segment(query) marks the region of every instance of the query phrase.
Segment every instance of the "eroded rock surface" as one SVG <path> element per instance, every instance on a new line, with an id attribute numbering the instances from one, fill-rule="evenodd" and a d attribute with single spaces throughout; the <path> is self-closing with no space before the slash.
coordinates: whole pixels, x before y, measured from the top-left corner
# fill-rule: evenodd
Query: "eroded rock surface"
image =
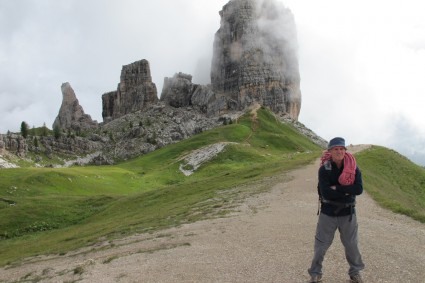
<path id="1" fill-rule="evenodd" d="M 228 101 L 227 108 L 241 110 L 256 102 L 271 109 L 274 113 L 288 113 L 291 118 L 297 119 L 300 111 L 301 104 L 300 79 L 298 67 L 298 60 L 296 55 L 297 43 L 295 25 L 292 12 L 276 1 L 233 0 L 226 4 L 220 12 L 221 20 L 221 26 L 215 35 L 211 73 L 212 91 L 225 95 Z"/>
<path id="2" fill-rule="evenodd" d="M 71 129 L 77 131 L 84 131 L 92 128 L 96 128 L 98 125 L 97 121 L 93 121 L 90 115 L 84 113 L 83 107 L 79 103 L 74 91 L 70 84 L 67 82 L 62 84 L 61 89 L 63 98 L 61 106 L 58 115 L 55 120 L 53 124 L 53 128 L 59 127 L 61 130 L 67 129 Z"/>
<path id="3" fill-rule="evenodd" d="M 147 60 L 143 59 L 144 60 L 137 61 L 131 64 L 125 65 L 122 68 L 120 80 L 117 90 L 103 94 L 102 99 L 102 116 L 105 122 L 107 122 L 133 112 L 145 109 L 158 101 L 156 85 L 152 81 L 149 63 Z"/>

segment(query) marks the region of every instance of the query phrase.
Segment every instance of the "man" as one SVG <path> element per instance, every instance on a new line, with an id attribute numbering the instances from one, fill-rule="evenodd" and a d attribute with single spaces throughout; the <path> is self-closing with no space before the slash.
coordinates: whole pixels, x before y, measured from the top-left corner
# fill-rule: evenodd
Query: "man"
<path id="1" fill-rule="evenodd" d="M 333 240 L 337 228 L 340 233 L 340 238 L 345 250 L 345 254 L 349 267 L 348 274 L 352 283 L 363 283 L 360 273 L 364 266 L 358 246 L 358 228 L 355 210 L 355 203 L 356 195 L 360 195 L 363 191 L 362 177 L 353 155 L 346 152 L 345 141 L 342 137 L 337 137 L 330 140 L 327 150 L 322 157 L 322 163 L 318 172 L 319 178 L 318 190 L 321 203 L 320 213 L 316 230 L 314 249 L 314 254 L 311 266 L 308 270 L 311 277 L 310 283 L 322 282 L 322 265 L 325 255 Z"/>

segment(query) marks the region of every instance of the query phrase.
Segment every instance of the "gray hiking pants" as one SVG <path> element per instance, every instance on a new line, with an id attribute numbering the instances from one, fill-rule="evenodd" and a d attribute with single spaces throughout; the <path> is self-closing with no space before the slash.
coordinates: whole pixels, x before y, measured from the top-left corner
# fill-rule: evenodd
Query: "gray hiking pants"
<path id="1" fill-rule="evenodd" d="M 345 256 L 350 267 L 348 273 L 350 276 L 358 274 L 364 267 L 364 266 L 358 246 L 358 228 L 357 219 L 355 214 L 352 215 L 352 220 L 349 222 L 350 216 L 333 217 L 320 213 L 316 230 L 314 249 L 314 256 L 310 267 L 308 271 L 311 276 L 318 275 L 322 275 L 322 263 L 326 253 L 333 241 L 336 229 L 338 229 L 340 233 L 340 238 L 345 250 Z"/>

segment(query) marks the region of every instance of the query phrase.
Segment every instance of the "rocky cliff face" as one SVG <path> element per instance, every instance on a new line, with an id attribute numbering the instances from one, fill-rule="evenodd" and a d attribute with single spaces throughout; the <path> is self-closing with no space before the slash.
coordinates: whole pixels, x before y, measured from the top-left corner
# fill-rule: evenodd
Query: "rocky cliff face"
<path id="1" fill-rule="evenodd" d="M 190 106 L 175 108 L 163 102 L 159 102 L 145 110 L 131 113 L 107 123 L 102 126 L 102 131 L 107 133 L 109 140 L 104 149 L 104 151 L 109 159 L 115 160 L 120 159 L 126 159 L 142 155 L 170 144 L 175 143 L 202 132 L 230 122 L 238 117 L 237 115 L 227 115 L 219 117 L 208 117 L 201 112 Z"/>
<path id="2" fill-rule="evenodd" d="M 84 113 L 84 111 L 77 98 L 74 91 L 71 86 L 68 82 L 62 84 L 61 89 L 63 98 L 61 106 L 58 115 L 55 120 L 53 124 L 53 128 L 58 127 L 61 129 L 71 129 L 78 132 L 98 127 L 97 121 L 93 121 L 90 115 Z"/>
<path id="3" fill-rule="evenodd" d="M 160 100 L 171 106 L 176 108 L 189 106 L 210 117 L 221 115 L 220 110 L 226 109 L 227 101 L 223 98 L 213 92 L 210 86 L 201 85 L 192 83 L 192 76 L 188 74 L 179 73 L 170 78 L 164 78 L 164 84 Z"/>
<path id="4" fill-rule="evenodd" d="M 191 82 L 192 76 L 180 73 L 171 78 L 165 78 L 160 100 L 174 107 L 180 107 L 191 106 L 199 109 L 208 116 L 212 117 L 233 111 L 241 111 L 255 103 L 268 107 L 277 114 L 287 114 L 293 119 L 298 120 L 301 104 L 300 80 L 296 53 L 297 47 L 295 26 L 293 17 L 291 12 L 273 0 L 256 1 L 252 0 L 234 0 L 226 4 L 220 12 L 221 20 L 221 25 L 215 36 L 213 57 L 211 71 L 211 85 L 196 85 Z"/>
<path id="5" fill-rule="evenodd" d="M 211 72 L 212 91 L 225 95 L 228 101 L 228 108 L 241 110 L 255 102 L 268 107 L 276 113 L 288 113 L 292 119 L 298 119 L 301 103 L 300 80 L 296 53 L 297 41 L 294 21 L 291 12 L 275 1 L 269 0 L 262 1 L 248 0 L 234 0 L 226 4 L 220 12 L 221 20 L 221 25 L 215 36 Z"/>
<path id="6" fill-rule="evenodd" d="M 26 141 L 22 136 L 18 134 L 9 133 L 5 135 L 0 134 L 0 155 L 6 152 L 8 152 L 15 153 L 17 156 L 24 157 L 28 148 Z"/>
<path id="7" fill-rule="evenodd" d="M 176 107 L 183 107 L 192 105 L 191 100 L 194 90 L 197 86 L 192 83 L 192 75 L 186 74 L 179 72 L 181 73 L 175 74 L 173 78 L 165 78 L 160 100 L 171 106 Z"/>
<path id="8" fill-rule="evenodd" d="M 102 116 L 105 122 L 107 122 L 133 112 L 144 109 L 158 101 L 156 85 L 152 81 L 149 63 L 147 60 L 140 60 L 128 65 L 123 65 L 121 73 L 120 82 L 118 85 L 117 91 L 106 93 L 102 96 Z"/>

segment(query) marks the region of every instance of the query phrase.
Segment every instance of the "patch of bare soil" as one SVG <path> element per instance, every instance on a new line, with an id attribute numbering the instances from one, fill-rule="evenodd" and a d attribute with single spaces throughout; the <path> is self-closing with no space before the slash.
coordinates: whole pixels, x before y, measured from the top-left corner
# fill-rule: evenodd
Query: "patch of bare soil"
<path id="1" fill-rule="evenodd" d="M 29 259 L 18 266 L 0 268 L 0 282 L 22 281 L 30 282 L 207 282 L 307 282 L 309 278 L 307 272 L 312 255 L 318 205 L 316 189 L 318 162 L 289 173 L 292 180 L 274 185 L 269 192 L 254 196 L 246 200 L 237 212 L 225 218 L 202 221 L 152 234 L 142 234 L 111 242 L 101 243 L 91 251 L 86 249 L 62 256 L 40 257 Z M 359 225 L 360 246 L 366 267 L 363 274 L 365 282 L 423 282 L 425 275 L 425 225 L 403 216 L 392 213 L 377 206 L 367 193 L 358 197 L 357 214 Z M 324 264 L 324 282 L 328 283 L 347 282 L 348 266 L 337 234 L 335 240 L 326 257 Z M 348 147 L 353 152 L 369 147 L 366 145 Z"/>

